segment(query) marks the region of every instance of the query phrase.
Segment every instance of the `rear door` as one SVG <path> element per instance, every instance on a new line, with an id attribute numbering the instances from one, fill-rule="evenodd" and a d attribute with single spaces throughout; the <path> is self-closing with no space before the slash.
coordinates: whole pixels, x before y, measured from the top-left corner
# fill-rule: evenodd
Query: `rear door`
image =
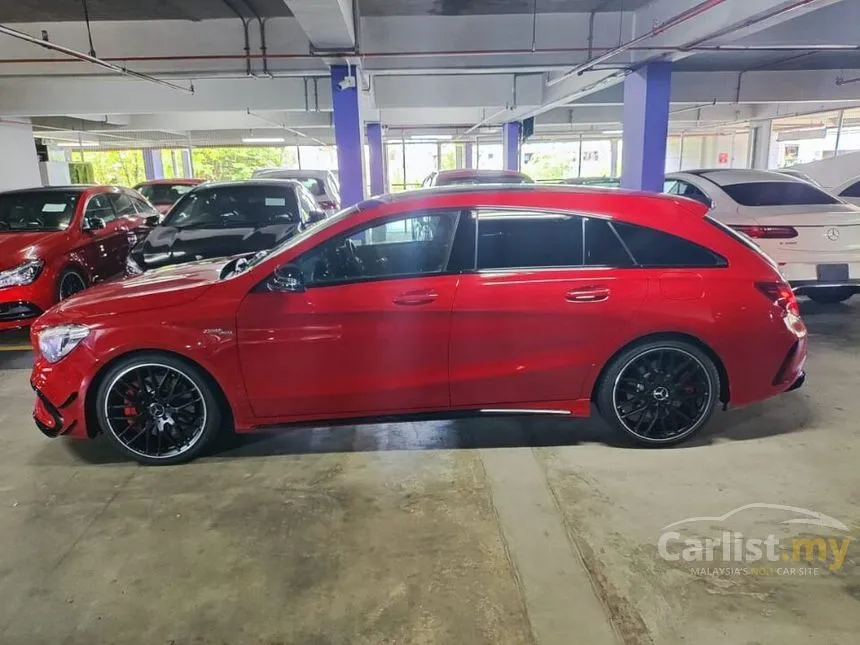
<path id="1" fill-rule="evenodd" d="M 631 319 L 648 291 L 648 272 L 635 268 L 623 245 L 605 221 L 558 213 L 487 210 L 479 211 L 476 271 L 462 275 L 455 299 L 451 335 L 451 405 L 465 408 L 512 404 L 535 407 L 554 402 L 567 402 L 584 397 L 583 385 L 596 360 L 606 357 L 607 348 L 616 346 L 632 332 Z"/>

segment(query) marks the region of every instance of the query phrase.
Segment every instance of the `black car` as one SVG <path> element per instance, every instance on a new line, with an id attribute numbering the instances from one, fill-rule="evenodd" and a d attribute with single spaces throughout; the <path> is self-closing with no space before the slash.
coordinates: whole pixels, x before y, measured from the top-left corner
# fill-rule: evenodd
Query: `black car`
<path id="1" fill-rule="evenodd" d="M 134 274 L 148 269 L 209 258 L 229 256 L 269 249 L 291 236 L 325 217 L 325 213 L 319 210 L 312 194 L 298 182 L 285 180 L 254 179 L 252 180 L 201 184 L 184 195 L 173 207 L 160 225 L 132 249 L 127 264 L 128 272 Z"/>

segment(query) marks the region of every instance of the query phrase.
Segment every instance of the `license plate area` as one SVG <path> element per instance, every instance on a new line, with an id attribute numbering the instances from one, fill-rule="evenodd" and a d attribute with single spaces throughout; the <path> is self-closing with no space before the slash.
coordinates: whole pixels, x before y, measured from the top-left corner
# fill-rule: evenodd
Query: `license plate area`
<path id="1" fill-rule="evenodd" d="M 844 282 L 849 280 L 849 269 L 848 264 L 820 264 L 816 266 L 817 274 L 817 278 L 820 281 L 835 282 Z"/>

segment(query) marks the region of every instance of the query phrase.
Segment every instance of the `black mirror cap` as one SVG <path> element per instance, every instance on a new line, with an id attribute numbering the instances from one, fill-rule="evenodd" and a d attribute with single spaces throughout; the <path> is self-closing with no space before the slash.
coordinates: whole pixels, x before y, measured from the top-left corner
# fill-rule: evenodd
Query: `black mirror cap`
<path id="1" fill-rule="evenodd" d="M 144 220 L 144 225 L 151 227 L 155 227 L 159 225 L 161 221 L 161 216 L 157 214 L 147 216 Z"/>
<path id="2" fill-rule="evenodd" d="M 268 290 L 274 292 L 297 293 L 304 292 L 305 288 L 304 277 L 299 267 L 293 264 L 287 264 L 278 267 L 269 279 L 266 284 Z"/>
<path id="3" fill-rule="evenodd" d="M 318 210 L 314 210 L 309 213 L 310 222 L 314 223 L 319 222 L 326 219 L 327 215 L 325 211 Z"/>
<path id="4" fill-rule="evenodd" d="M 105 220 L 99 217 L 92 216 L 85 218 L 83 225 L 83 229 L 87 231 L 91 231 L 98 230 L 106 228 Z"/>

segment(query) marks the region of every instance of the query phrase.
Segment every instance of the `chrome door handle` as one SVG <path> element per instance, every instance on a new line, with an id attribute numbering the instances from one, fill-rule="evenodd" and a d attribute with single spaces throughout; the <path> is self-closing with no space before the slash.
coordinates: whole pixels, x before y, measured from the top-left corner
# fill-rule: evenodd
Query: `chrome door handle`
<path id="1" fill-rule="evenodd" d="M 578 303 L 598 302 L 608 300 L 611 291 L 606 287 L 591 285 L 592 286 L 581 287 L 573 289 L 567 292 L 565 297 L 568 302 Z"/>
<path id="2" fill-rule="evenodd" d="M 428 304 L 435 301 L 438 297 L 438 293 L 431 290 L 423 290 L 419 291 L 405 292 L 393 298 L 393 303 L 398 305 L 407 306 L 414 306 Z"/>

